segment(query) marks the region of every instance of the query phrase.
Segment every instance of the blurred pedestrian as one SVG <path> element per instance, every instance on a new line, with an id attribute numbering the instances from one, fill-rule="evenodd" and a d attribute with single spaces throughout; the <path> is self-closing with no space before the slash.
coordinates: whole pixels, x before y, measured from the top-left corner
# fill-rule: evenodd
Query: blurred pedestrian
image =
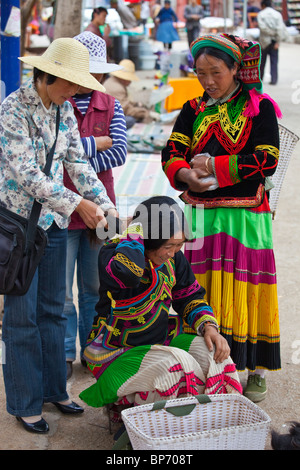
<path id="1" fill-rule="evenodd" d="M 261 45 L 262 53 L 260 71 L 261 79 L 263 80 L 267 56 L 270 56 L 270 66 L 271 80 L 270 84 L 273 85 L 277 84 L 278 78 L 278 68 L 279 42 L 286 38 L 286 28 L 281 13 L 273 8 L 271 0 L 262 0 L 261 4 L 262 10 L 258 13 L 257 18 L 258 25 L 260 32 L 259 41 Z"/>
<path id="2" fill-rule="evenodd" d="M 202 6 L 197 3 L 197 0 L 190 0 L 189 4 L 186 5 L 184 11 L 184 17 L 186 21 L 186 25 L 188 42 L 189 46 L 199 36 L 201 28 L 200 20 L 203 16 L 203 10 Z"/>
<path id="3" fill-rule="evenodd" d="M 109 38 L 110 30 L 110 26 L 106 24 L 106 19 L 108 12 L 108 10 L 104 7 L 97 7 L 99 8 L 94 8 L 90 24 L 86 27 L 85 31 L 89 31 L 101 37 L 105 40 L 106 44 L 109 49 L 111 42 Z"/>
<path id="4" fill-rule="evenodd" d="M 152 38 L 156 40 L 157 26 L 157 22 L 156 24 L 155 19 L 162 7 L 161 4 L 161 0 L 156 0 L 154 4 L 151 8 L 151 17 L 153 21 L 154 25 L 152 33 Z"/>
<path id="5" fill-rule="evenodd" d="M 154 20 L 157 25 L 156 40 L 163 42 L 165 49 L 171 49 L 173 41 L 179 40 L 178 33 L 174 25 L 178 20 L 177 16 L 175 12 L 171 7 L 171 3 L 170 0 L 165 0 L 164 5 L 161 9 L 157 15 Z"/>
<path id="6" fill-rule="evenodd" d="M 247 28 L 251 28 L 258 27 L 257 20 L 257 15 L 260 10 L 260 9 L 256 4 L 257 0 L 248 0 L 247 11 Z"/>
<path id="7" fill-rule="evenodd" d="M 144 30 L 149 17 L 150 17 L 150 13 L 149 0 L 142 0 L 141 5 L 140 19 L 140 23 L 144 26 Z"/>
<path id="8" fill-rule="evenodd" d="M 128 30 L 136 28 L 138 24 L 137 18 L 135 16 L 131 8 L 125 4 L 124 0 L 111 0 L 110 3 L 111 8 L 115 9 L 118 13 L 122 22 L 124 29 Z"/>

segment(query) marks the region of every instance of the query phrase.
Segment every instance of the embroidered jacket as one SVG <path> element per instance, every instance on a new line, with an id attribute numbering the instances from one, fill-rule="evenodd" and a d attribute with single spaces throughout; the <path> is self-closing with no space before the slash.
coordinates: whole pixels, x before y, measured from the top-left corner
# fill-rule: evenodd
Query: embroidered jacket
<path id="1" fill-rule="evenodd" d="M 67 102 L 60 106 L 61 114 L 60 127 L 49 178 L 42 171 L 46 162 L 46 158 L 54 142 L 55 137 L 56 117 L 57 106 L 53 103 L 51 108 L 47 112 L 43 106 L 32 79 L 27 82 L 3 101 L 0 110 L 0 201 L 3 206 L 27 218 L 28 218 L 35 197 L 43 205 L 38 225 L 45 229 L 49 228 L 54 220 L 60 228 L 68 227 L 69 217 L 83 198 L 92 200 L 106 210 L 114 206 L 108 197 L 105 189 L 86 158 L 81 141 L 76 121 L 71 104 Z M 66 188 L 63 184 L 63 166 L 67 170 L 80 195 Z"/>
<path id="2" fill-rule="evenodd" d="M 100 299 L 96 307 L 98 315 L 95 319 L 89 342 L 98 337 L 102 347 L 112 351 L 118 348 L 130 347 L 149 344 L 163 344 L 168 345 L 172 339 L 182 332 L 184 325 L 190 327 L 186 330 L 196 333 L 207 320 L 217 325 L 211 308 L 204 299 L 205 289 L 199 285 L 184 254 L 180 251 L 171 259 L 159 266 L 155 266 L 145 256 L 142 229 L 140 224 L 132 224 L 120 240 L 112 240 L 101 249 L 99 257 Z M 171 306 L 177 314 L 170 312 Z"/>
<path id="3" fill-rule="evenodd" d="M 279 156 L 279 134 L 277 120 L 273 104 L 270 100 L 262 97 L 259 104 L 259 114 L 253 118 L 244 115 L 249 97 L 247 92 L 241 88 L 224 104 L 206 106 L 207 96 L 191 100 L 186 103 L 176 121 L 171 136 L 162 152 L 162 164 L 165 173 L 174 189 L 187 190 L 187 185 L 176 180 L 176 173 L 181 167 L 190 168 L 189 162 L 194 155 L 207 152 L 214 158 L 214 168 L 219 187 L 214 190 L 196 194 L 188 190 L 186 202 L 198 201 L 206 207 L 231 206 L 241 206 L 250 207 L 259 205 L 263 199 L 265 177 L 270 176 L 275 172 Z"/>

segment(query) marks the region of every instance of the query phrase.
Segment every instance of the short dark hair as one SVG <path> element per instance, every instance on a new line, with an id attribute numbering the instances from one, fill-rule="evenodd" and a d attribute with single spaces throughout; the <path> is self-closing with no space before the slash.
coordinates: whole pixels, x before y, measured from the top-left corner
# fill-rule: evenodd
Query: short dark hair
<path id="1" fill-rule="evenodd" d="M 47 75 L 47 79 L 46 81 L 47 85 L 50 85 L 54 83 L 57 77 L 51 74 L 49 74 L 35 67 L 34 66 L 33 73 L 33 77 L 34 83 L 36 83 L 38 79 L 42 79 L 45 76 L 43 75 Z"/>
<path id="2" fill-rule="evenodd" d="M 261 6 L 270 7 L 272 6 L 272 1 L 270 0 L 262 0 L 261 2 Z"/>
<path id="3" fill-rule="evenodd" d="M 105 13 L 108 14 L 108 10 L 104 7 L 97 7 L 96 9 L 95 7 L 92 13 L 92 18 L 91 18 L 93 21 L 95 14 L 99 14 L 103 12 L 107 12 Z"/>

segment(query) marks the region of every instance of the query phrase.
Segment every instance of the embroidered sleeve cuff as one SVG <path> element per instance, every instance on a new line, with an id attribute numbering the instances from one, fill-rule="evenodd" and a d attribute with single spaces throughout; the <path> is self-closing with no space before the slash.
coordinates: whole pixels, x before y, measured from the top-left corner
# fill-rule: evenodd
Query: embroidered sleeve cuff
<path id="1" fill-rule="evenodd" d="M 176 180 L 175 176 L 177 172 L 178 171 L 182 168 L 186 168 L 190 169 L 190 166 L 184 159 L 180 158 L 174 158 L 167 162 L 164 168 L 164 171 L 166 175 L 169 180 L 172 187 L 176 189 L 180 189 L 181 190 L 184 183 L 182 183 Z"/>
<path id="2" fill-rule="evenodd" d="M 208 316 L 205 316 L 201 318 L 200 322 L 196 325 L 194 326 L 197 328 L 195 328 L 198 334 L 198 335 L 203 336 L 205 332 L 205 326 L 209 324 L 210 325 L 216 328 L 219 333 L 219 327 L 217 322 L 212 318 Z"/>
<path id="3" fill-rule="evenodd" d="M 223 155 L 218 157 L 214 159 L 214 168 L 216 177 L 220 188 L 233 185 L 240 182 L 241 180 L 238 174 L 238 167 L 237 163 L 238 157 L 237 155 Z"/>

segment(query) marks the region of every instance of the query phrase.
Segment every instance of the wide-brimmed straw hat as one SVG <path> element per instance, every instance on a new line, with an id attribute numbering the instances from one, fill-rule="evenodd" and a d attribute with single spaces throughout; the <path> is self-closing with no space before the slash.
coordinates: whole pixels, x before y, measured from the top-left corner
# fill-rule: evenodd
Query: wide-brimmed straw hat
<path id="1" fill-rule="evenodd" d="M 58 38 L 52 42 L 44 53 L 40 56 L 25 56 L 19 58 L 21 61 L 51 75 L 67 80 L 71 82 L 90 89 L 105 92 L 105 88 L 89 73 L 89 53 L 87 48 L 78 41 L 72 38 Z"/>
<path id="2" fill-rule="evenodd" d="M 135 81 L 139 80 L 139 78 L 135 73 L 135 63 L 128 59 L 122 59 L 119 64 L 122 68 L 122 70 L 119 70 L 111 73 L 111 76 L 112 75 L 118 78 L 130 81 Z"/>
<path id="3" fill-rule="evenodd" d="M 119 65 L 111 63 L 107 63 L 107 59 L 106 48 L 107 50 L 106 42 L 100 37 L 93 33 L 88 31 L 85 31 L 77 35 L 73 38 L 81 43 L 88 49 L 89 53 L 89 69 L 90 73 L 109 73 L 117 70 L 121 70 L 123 68 Z"/>

